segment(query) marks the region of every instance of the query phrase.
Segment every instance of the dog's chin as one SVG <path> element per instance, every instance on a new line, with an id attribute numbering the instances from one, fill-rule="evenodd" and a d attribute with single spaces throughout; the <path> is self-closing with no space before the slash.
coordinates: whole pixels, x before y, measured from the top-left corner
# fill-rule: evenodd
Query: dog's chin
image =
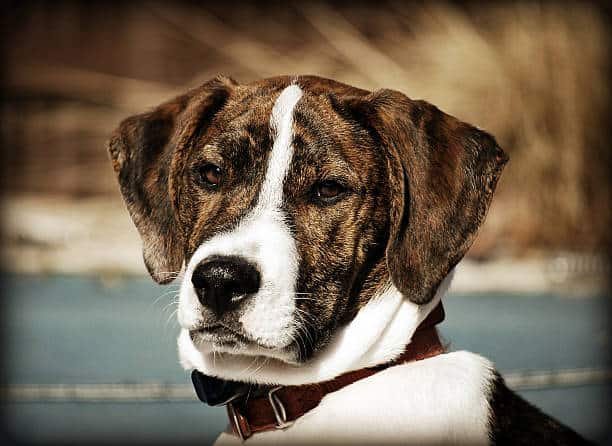
<path id="1" fill-rule="evenodd" d="M 299 365 L 297 348 L 293 345 L 279 346 L 267 346 L 252 339 L 246 334 L 221 325 L 215 325 L 205 329 L 189 330 L 189 337 L 193 346 L 202 354 L 219 354 L 226 358 L 233 356 L 258 358 L 264 360 L 275 359 L 291 365 Z"/>

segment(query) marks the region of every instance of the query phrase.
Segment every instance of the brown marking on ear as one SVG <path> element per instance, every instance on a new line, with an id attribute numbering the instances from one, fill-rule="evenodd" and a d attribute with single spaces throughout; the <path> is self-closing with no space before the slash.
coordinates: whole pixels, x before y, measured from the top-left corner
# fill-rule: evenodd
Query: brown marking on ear
<path id="1" fill-rule="evenodd" d="M 387 264 L 393 284 L 412 301 L 419 304 L 430 302 L 442 280 L 466 253 L 485 217 L 498 179 L 508 158 L 491 135 L 444 113 L 426 101 L 414 101 L 397 91 L 381 90 L 367 96 L 346 100 L 340 108 L 370 129 L 388 151 L 389 157 L 390 219 L 390 235 L 386 251 Z"/>
<path id="2" fill-rule="evenodd" d="M 150 112 L 130 117 L 124 120 L 112 135 L 108 145 L 109 152 L 125 203 L 143 242 L 143 256 L 147 269 L 157 283 L 166 283 L 172 281 L 181 269 L 184 256 L 184 245 L 177 224 L 173 199 L 177 193 L 172 184 L 173 170 L 184 144 L 205 127 L 227 98 L 230 88 L 237 84 L 234 80 L 223 78 L 217 78 L 185 94 L 177 97 L 159 106 Z"/>

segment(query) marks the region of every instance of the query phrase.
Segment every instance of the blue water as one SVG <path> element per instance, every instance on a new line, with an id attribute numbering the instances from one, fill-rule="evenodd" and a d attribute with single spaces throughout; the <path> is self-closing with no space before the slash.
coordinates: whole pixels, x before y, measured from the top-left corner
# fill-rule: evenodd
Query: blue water
<path id="1" fill-rule="evenodd" d="M 175 338 L 178 331 L 171 303 L 177 285 L 161 288 L 145 278 L 118 280 L 107 283 L 94 278 L 55 276 L 50 277 L 5 275 L 3 279 L 4 376 L 8 384 L 116 383 L 153 381 L 181 384 L 189 382 L 189 377 L 177 363 Z M 525 370 L 594 367 L 610 367 L 607 297 L 585 296 L 570 299 L 552 295 L 523 296 L 495 294 L 491 295 L 450 295 L 445 299 L 446 320 L 441 326 L 442 335 L 450 341 L 452 349 L 478 352 L 494 361 L 502 372 Z M 225 426 L 226 421 L 224 409 L 213 409 L 195 402 L 115 403 L 96 403 L 82 402 L 60 403 L 28 402 L 3 404 L 5 429 L 18 440 L 39 443 L 56 442 L 67 443 L 109 442 L 116 439 L 138 443 L 185 443 L 210 444 Z M 608 422 L 612 385 L 590 385 L 588 386 L 522 391 L 525 398 L 586 436 L 601 443 L 609 443 Z"/>

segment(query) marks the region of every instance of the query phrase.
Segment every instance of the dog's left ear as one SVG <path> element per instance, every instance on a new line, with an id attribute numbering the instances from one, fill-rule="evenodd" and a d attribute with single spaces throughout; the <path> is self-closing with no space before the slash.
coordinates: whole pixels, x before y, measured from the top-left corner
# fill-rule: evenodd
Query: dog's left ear
<path id="1" fill-rule="evenodd" d="M 367 127 L 382 146 L 388 150 L 388 164 L 391 199 L 390 220 L 390 236 L 386 251 L 386 259 L 392 282 L 411 301 L 421 305 L 431 300 L 441 282 L 466 253 L 484 219 L 500 174 L 508 158 L 492 136 L 443 112 L 427 102 L 412 100 L 397 91 L 380 90 L 361 98 L 353 98 L 342 107 Z"/>
<path id="2" fill-rule="evenodd" d="M 173 184 L 172 170 L 180 163 L 181 151 L 187 149 L 190 140 L 204 130 L 218 111 L 225 103 L 231 91 L 237 84 L 232 79 L 219 77 L 165 103 L 148 112 L 127 118 L 120 124 L 111 137 L 108 148 L 125 203 L 143 242 L 143 259 L 150 274 L 157 283 L 167 283 L 175 278 L 182 266 L 184 257 L 184 244 L 175 213 L 175 201 L 179 191 Z"/>

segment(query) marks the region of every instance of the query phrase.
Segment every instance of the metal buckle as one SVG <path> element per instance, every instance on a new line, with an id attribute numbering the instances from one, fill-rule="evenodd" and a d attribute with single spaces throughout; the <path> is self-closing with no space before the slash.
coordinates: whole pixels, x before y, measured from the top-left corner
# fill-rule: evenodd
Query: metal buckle
<path id="1" fill-rule="evenodd" d="M 277 429 L 284 429 L 292 425 L 295 421 L 287 421 L 287 415 L 286 410 L 282 402 L 276 393 L 279 390 L 284 386 L 278 386 L 271 389 L 268 393 L 268 399 L 273 410 L 277 425 L 276 426 Z"/>
<path id="2" fill-rule="evenodd" d="M 245 442 L 245 434 L 242 430 L 238 416 L 238 414 L 232 402 L 228 402 L 226 407 L 230 416 L 230 419 L 233 426 L 241 441 L 241 442 Z"/>

